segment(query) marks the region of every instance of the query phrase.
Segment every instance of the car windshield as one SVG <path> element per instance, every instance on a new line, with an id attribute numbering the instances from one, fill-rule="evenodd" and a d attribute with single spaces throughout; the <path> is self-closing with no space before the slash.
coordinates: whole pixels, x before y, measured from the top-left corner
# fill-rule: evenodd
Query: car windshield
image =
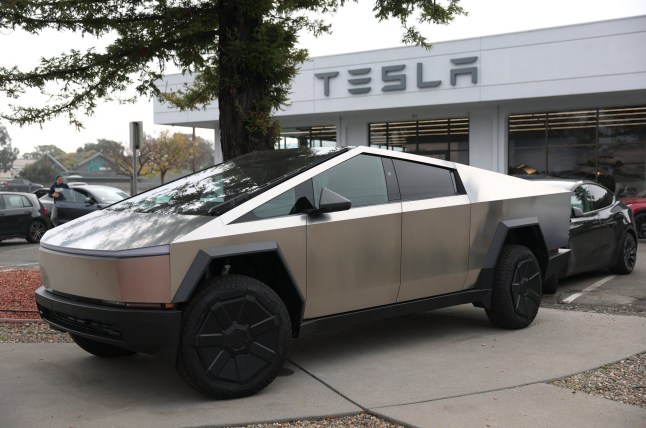
<path id="1" fill-rule="evenodd" d="M 105 188 L 92 188 L 92 195 L 100 202 L 114 202 L 122 200 L 129 197 L 127 193 L 119 189 L 115 188 L 103 187 Z"/>
<path id="2" fill-rule="evenodd" d="M 220 215 L 246 200 L 272 187 L 297 172 L 302 171 L 341 153 L 344 149 L 334 148 L 300 148 L 302 149 L 272 150 L 250 153 L 155 188 L 113 205 L 107 209 L 114 211 L 125 211 L 143 213 L 201 215 Z"/>

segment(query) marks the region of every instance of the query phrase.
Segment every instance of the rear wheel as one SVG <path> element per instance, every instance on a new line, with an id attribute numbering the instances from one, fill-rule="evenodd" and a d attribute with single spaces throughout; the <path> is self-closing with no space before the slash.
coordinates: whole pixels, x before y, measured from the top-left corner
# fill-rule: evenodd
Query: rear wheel
<path id="1" fill-rule="evenodd" d="M 283 365 L 291 345 L 291 326 L 288 312 L 279 296 L 265 284 L 252 278 L 238 275 L 228 275 L 211 279 L 204 289 L 191 298 L 184 313 L 181 342 L 177 362 L 178 372 L 192 388 L 212 398 L 224 399 L 247 396 L 256 393 L 271 383 Z"/>
<path id="2" fill-rule="evenodd" d="M 33 243 L 38 243 L 47 230 L 45 223 L 39 220 L 35 220 L 29 225 L 27 237 L 28 242 Z"/>
<path id="3" fill-rule="evenodd" d="M 537 260 L 533 253 L 526 247 L 518 245 L 506 245 L 502 250 L 495 268 L 490 308 L 486 309 L 486 313 L 491 322 L 498 327 L 509 329 L 519 329 L 528 326 L 536 317 L 541 300 L 542 284 L 541 270 Z"/>
<path id="4" fill-rule="evenodd" d="M 619 274 L 628 274 L 632 272 L 636 263 L 637 246 L 635 238 L 632 233 L 626 232 L 619 243 L 617 258 L 615 265 L 612 269 L 615 272 Z"/>
<path id="5" fill-rule="evenodd" d="M 107 358 L 115 358 L 129 356 L 135 354 L 135 352 L 122 348 L 101 342 L 100 342 L 70 333 L 70 335 L 74 342 L 81 348 L 87 352 L 100 357 Z"/>

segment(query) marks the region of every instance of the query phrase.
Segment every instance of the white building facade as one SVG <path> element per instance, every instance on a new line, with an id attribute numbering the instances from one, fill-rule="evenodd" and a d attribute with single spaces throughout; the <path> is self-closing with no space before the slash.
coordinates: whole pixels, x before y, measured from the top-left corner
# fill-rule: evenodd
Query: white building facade
<path id="1" fill-rule="evenodd" d="M 276 113 L 283 131 L 279 147 L 368 145 L 417 153 L 465 163 L 503 173 L 582 177 L 596 179 L 610 175 L 613 183 L 603 182 L 618 194 L 632 193 L 646 188 L 646 16 L 437 43 L 429 50 L 418 47 L 403 47 L 313 58 L 304 64 L 293 83 L 289 106 Z M 217 150 L 219 138 L 218 107 L 216 103 L 203 110 L 182 113 L 157 102 L 154 106 L 155 124 L 213 128 Z M 180 75 L 168 75 L 166 81 L 168 89 L 181 86 L 187 78 Z"/>

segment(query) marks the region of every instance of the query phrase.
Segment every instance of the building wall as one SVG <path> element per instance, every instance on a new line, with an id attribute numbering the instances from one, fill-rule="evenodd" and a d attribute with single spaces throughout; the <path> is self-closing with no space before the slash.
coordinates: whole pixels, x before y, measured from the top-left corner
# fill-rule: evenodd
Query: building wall
<path id="1" fill-rule="evenodd" d="M 293 83 L 289 107 L 276 113 L 283 127 L 333 124 L 337 125 L 337 145 L 368 144 L 368 127 L 370 122 L 461 117 L 470 117 L 470 164 L 500 172 L 507 171 L 507 116 L 517 113 L 646 104 L 646 16 L 438 43 L 429 51 L 419 47 L 403 47 L 314 58 L 304 64 Z M 216 128 L 218 124 L 217 102 L 203 110 L 183 113 L 158 103 L 154 105 L 155 123 Z M 179 75 L 171 75 L 166 78 L 167 88 L 178 88 L 191 78 Z M 470 69 L 472 73 L 458 74 L 452 84 L 450 73 Z M 350 79 L 364 79 L 364 83 L 352 84 Z M 437 84 L 432 87 L 418 87 L 433 81 Z M 358 90 L 366 93 L 351 94 Z"/>

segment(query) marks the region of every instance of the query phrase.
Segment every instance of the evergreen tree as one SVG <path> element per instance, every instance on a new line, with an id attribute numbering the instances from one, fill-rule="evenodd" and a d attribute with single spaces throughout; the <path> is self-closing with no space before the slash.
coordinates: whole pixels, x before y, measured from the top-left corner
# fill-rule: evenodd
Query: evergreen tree
<path id="1" fill-rule="evenodd" d="M 82 127 L 78 112 L 92 114 L 99 100 L 132 101 L 142 95 L 168 101 L 181 109 L 195 109 L 218 99 L 223 154 L 225 160 L 253 150 L 273 149 L 279 126 L 270 113 L 286 102 L 292 80 L 308 52 L 297 47 L 299 31 L 306 30 L 317 36 L 330 32 L 330 25 L 315 17 L 317 13 L 333 12 L 352 0 L 77 0 L 55 1 L 31 0 L 3 0 L 0 10 L 0 30 L 22 30 L 35 35 L 46 29 L 75 32 L 85 37 L 116 37 L 104 51 L 88 50 L 84 52 L 74 50 L 49 58 L 42 58 L 39 66 L 29 71 L 22 71 L 15 67 L 0 67 L 0 92 L 15 99 L 31 88 L 47 94 L 52 84 L 58 84 L 52 94 L 54 103 L 41 106 L 14 106 L 11 114 L 2 117 L 19 124 L 42 123 L 54 117 L 66 114 L 71 124 Z M 374 0 L 373 14 L 379 21 L 393 18 L 399 20 L 403 28 L 402 42 L 427 45 L 426 40 L 409 21 L 416 20 L 420 23 L 449 23 L 456 16 L 465 13 L 457 0 Z M 169 64 L 196 76 L 192 85 L 175 92 L 166 92 L 159 82 Z M 134 84 L 136 95 L 129 97 L 125 93 Z"/>

